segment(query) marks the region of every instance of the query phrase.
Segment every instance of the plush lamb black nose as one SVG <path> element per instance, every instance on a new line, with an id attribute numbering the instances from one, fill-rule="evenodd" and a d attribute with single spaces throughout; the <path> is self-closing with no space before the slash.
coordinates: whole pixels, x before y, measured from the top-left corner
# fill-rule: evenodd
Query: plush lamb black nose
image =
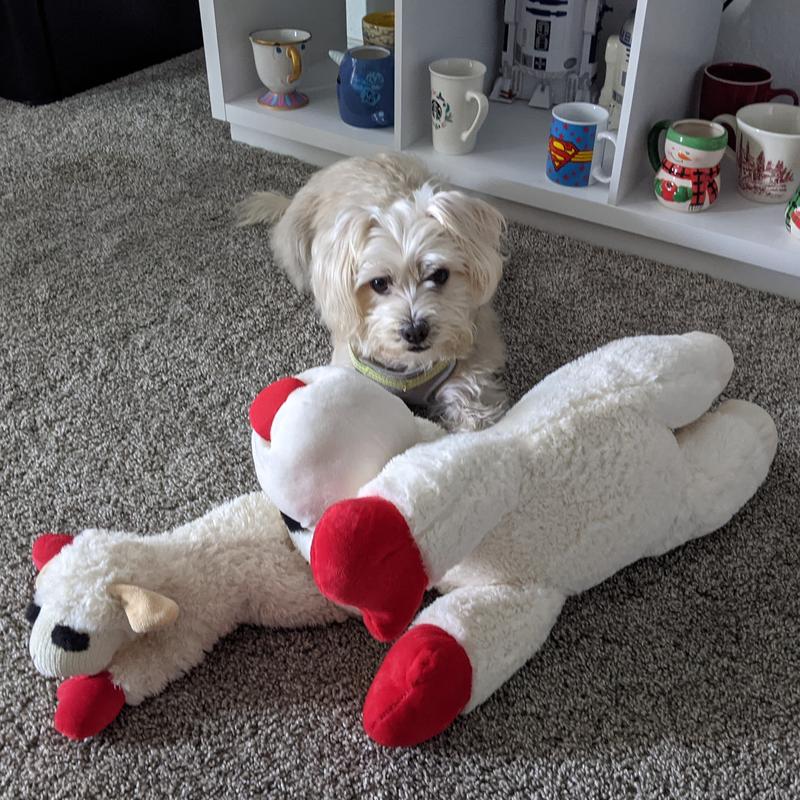
<path id="1" fill-rule="evenodd" d="M 61 625 L 55 625 L 51 634 L 51 639 L 54 645 L 66 651 L 73 652 L 86 651 L 89 647 L 90 638 L 89 634 L 77 632 L 70 627 Z"/>
<path id="2" fill-rule="evenodd" d="M 404 340 L 413 345 L 420 345 L 427 337 L 430 330 L 429 324 L 423 319 L 404 325 L 400 330 L 400 335 Z"/>
<path id="3" fill-rule="evenodd" d="M 292 518 L 282 512 L 280 512 L 283 519 L 287 527 L 290 532 L 294 532 L 302 529 L 302 525 L 298 522 Z"/>
<path id="4" fill-rule="evenodd" d="M 38 616 L 40 611 L 40 607 L 35 602 L 31 602 L 27 607 L 25 613 L 26 619 L 30 624 L 34 624 Z"/>

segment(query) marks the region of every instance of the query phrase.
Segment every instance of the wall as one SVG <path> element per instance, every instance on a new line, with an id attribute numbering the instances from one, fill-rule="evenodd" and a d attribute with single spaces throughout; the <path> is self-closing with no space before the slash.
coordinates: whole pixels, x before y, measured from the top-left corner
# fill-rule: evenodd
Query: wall
<path id="1" fill-rule="evenodd" d="M 715 60 L 722 61 L 732 60 L 758 64 L 771 70 L 774 75 L 773 86 L 792 88 L 800 93 L 800 2 L 796 0 L 734 0 L 724 13 L 716 53 Z"/>

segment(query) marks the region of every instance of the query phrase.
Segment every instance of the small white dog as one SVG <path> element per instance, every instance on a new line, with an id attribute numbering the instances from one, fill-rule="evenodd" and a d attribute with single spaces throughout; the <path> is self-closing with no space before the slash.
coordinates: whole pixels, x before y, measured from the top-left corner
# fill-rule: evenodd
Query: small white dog
<path id="1" fill-rule="evenodd" d="M 505 350 L 490 303 L 502 274 L 501 240 L 505 222 L 499 212 L 482 200 L 442 188 L 418 160 L 397 153 L 343 160 L 317 172 L 292 199 L 272 192 L 255 192 L 236 209 L 239 225 L 274 221 L 271 243 L 275 258 L 297 288 L 312 291 L 324 325 L 331 331 L 334 349 L 332 364 L 352 366 L 400 396 L 411 406 L 423 407 L 452 430 L 479 429 L 496 421 L 505 410 L 506 396 L 498 376 L 504 365 Z"/>

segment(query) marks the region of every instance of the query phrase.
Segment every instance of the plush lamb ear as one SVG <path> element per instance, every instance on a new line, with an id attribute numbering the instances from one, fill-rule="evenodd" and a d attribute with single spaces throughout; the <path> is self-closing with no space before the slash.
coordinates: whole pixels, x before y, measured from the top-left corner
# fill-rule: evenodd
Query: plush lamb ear
<path id="1" fill-rule="evenodd" d="M 261 390 L 252 403 L 249 410 L 249 418 L 251 426 L 256 433 L 267 441 L 271 441 L 271 428 L 275 415 L 292 392 L 306 385 L 303 381 L 294 377 L 286 377 L 278 380 Z"/>
<path id="2" fill-rule="evenodd" d="M 135 633 L 146 633 L 169 625 L 177 619 L 179 612 L 179 607 L 173 600 L 155 592 L 133 585 L 120 583 L 110 585 L 108 590 L 110 595 L 120 600 L 131 627 Z"/>
<path id="3" fill-rule="evenodd" d="M 503 260 L 501 249 L 501 239 L 506 227 L 505 221 L 500 212 L 479 198 L 471 197 L 459 191 L 442 191 L 434 194 L 427 208 L 427 213 L 432 217 L 453 237 L 464 256 L 464 263 L 478 299 L 480 306 L 491 300 L 502 274 Z"/>
<path id="4" fill-rule="evenodd" d="M 72 542 L 74 537 L 68 534 L 60 534 L 46 533 L 38 536 L 34 541 L 32 547 L 32 559 L 37 570 L 41 571 L 46 564 L 61 551 L 61 549 Z"/>

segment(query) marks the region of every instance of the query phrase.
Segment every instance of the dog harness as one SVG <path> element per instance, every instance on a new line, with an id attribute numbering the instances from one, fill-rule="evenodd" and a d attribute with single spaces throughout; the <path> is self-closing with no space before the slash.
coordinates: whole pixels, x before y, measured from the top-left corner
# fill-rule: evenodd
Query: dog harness
<path id="1" fill-rule="evenodd" d="M 350 347 L 350 356 L 353 367 L 360 373 L 402 399 L 408 406 L 427 408 L 434 394 L 453 372 L 457 363 L 456 359 L 436 362 L 429 368 L 412 372 L 405 372 L 390 369 L 375 362 L 359 358 Z"/>

